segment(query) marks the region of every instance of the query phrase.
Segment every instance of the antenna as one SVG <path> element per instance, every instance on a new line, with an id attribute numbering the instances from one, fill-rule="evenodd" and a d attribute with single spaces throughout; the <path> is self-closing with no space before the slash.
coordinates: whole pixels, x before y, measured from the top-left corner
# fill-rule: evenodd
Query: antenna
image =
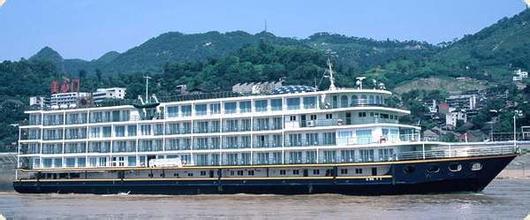
<path id="1" fill-rule="evenodd" d="M 144 75 L 144 77 L 146 81 L 145 84 L 146 82 L 145 89 L 145 95 L 146 103 L 149 103 L 149 79 L 151 79 L 151 77 L 146 75 L 145 77 Z"/>
<path id="2" fill-rule="evenodd" d="M 330 83 L 329 90 L 336 90 L 334 75 L 333 69 L 332 68 L 332 64 L 330 59 L 329 57 L 327 61 L 329 77 Z"/>
<path id="3" fill-rule="evenodd" d="M 265 19 L 264 22 L 264 32 L 267 32 L 267 19 Z"/>
<path id="4" fill-rule="evenodd" d="M 331 60 L 331 57 L 336 55 L 337 54 L 329 49 L 326 52 L 328 56 L 327 63 L 328 68 L 325 73 L 324 76 L 324 77 L 328 77 L 330 82 L 329 90 L 336 90 L 334 74 L 333 67 Z"/>

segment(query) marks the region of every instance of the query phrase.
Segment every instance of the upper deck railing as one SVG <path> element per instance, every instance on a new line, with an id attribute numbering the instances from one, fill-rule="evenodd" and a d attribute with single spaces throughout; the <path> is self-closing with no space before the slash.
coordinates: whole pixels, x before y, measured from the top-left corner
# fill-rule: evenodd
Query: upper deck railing
<path id="1" fill-rule="evenodd" d="M 437 146 L 436 149 L 430 150 L 400 152 L 400 153 L 396 155 L 396 159 L 401 160 L 407 160 L 430 159 L 450 158 L 469 157 L 487 156 L 498 155 L 504 155 L 517 153 L 518 148 L 514 147 L 513 143 L 501 142 L 482 143 L 456 143 L 453 145 Z"/>

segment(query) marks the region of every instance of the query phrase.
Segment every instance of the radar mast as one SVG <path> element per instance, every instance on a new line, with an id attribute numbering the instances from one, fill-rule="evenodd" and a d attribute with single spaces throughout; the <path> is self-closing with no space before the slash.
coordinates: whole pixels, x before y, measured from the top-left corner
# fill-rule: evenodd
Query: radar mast
<path id="1" fill-rule="evenodd" d="M 336 90 L 334 74 L 332 67 L 332 64 L 330 58 L 328 58 L 327 61 L 328 69 L 327 71 L 329 75 L 328 75 L 330 82 L 329 90 Z"/>

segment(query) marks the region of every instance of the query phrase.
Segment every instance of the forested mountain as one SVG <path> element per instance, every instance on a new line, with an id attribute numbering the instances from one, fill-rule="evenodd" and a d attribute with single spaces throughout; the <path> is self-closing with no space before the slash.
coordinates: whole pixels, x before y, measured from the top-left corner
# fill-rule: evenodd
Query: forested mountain
<path id="1" fill-rule="evenodd" d="M 324 33 L 317 33 L 302 41 L 313 48 L 323 51 L 333 51 L 337 56 L 337 62 L 347 68 L 353 68 L 357 71 L 365 71 L 368 69 L 383 65 L 393 60 L 405 57 L 412 59 L 419 59 L 434 54 L 439 48 L 426 42 L 412 41 L 405 41 L 389 40 L 379 41 L 371 39 L 345 36 L 344 35 Z"/>
<path id="2" fill-rule="evenodd" d="M 202 61 L 222 58 L 248 45 L 256 45 L 261 41 L 276 45 L 306 47 L 324 53 L 331 51 L 337 55 L 337 63 L 343 72 L 371 73 L 376 78 L 397 83 L 419 77 L 428 77 L 434 75 L 453 77 L 458 76 L 468 76 L 479 79 L 506 80 L 514 68 L 530 68 L 530 59 L 527 59 L 530 54 L 530 10 L 526 10 L 511 18 L 505 18 L 473 35 L 468 35 L 457 41 L 441 43 L 435 46 L 425 42 L 413 41 L 377 40 L 324 33 L 318 33 L 301 40 L 290 38 L 278 37 L 270 33 L 262 32 L 255 35 L 240 31 L 223 33 L 211 32 L 196 34 L 185 34 L 177 32 L 171 32 L 160 35 L 122 53 L 110 52 L 95 60 L 87 61 L 76 59 L 64 59 L 50 47 L 45 47 L 29 60 L 52 61 L 60 70 L 75 76 L 81 69 L 90 74 L 98 69 L 107 74 L 146 72 L 161 73 L 165 64 Z"/>
<path id="3" fill-rule="evenodd" d="M 419 78 L 426 78 L 431 76 L 450 77 L 458 77 L 462 76 L 486 80 L 493 82 L 501 82 L 506 83 L 511 81 L 513 70 L 520 68 L 530 70 L 530 10 L 527 9 L 511 18 L 503 18 L 495 24 L 491 25 L 472 35 L 466 35 L 462 39 L 455 41 L 442 43 L 440 49 L 432 55 L 419 60 L 408 57 L 393 60 L 381 67 L 375 68 L 367 72 L 378 73 L 374 75 L 393 84 L 397 84 Z"/>
<path id="4" fill-rule="evenodd" d="M 353 71 L 365 71 L 373 67 L 385 64 L 394 59 L 405 57 L 416 59 L 427 56 L 435 52 L 438 48 L 425 42 L 409 41 L 402 42 L 398 41 L 378 41 L 364 38 L 348 37 L 343 35 L 323 33 L 317 33 L 306 39 L 298 40 L 291 38 L 278 37 L 270 33 L 264 32 L 252 35 L 241 31 L 224 33 L 212 32 L 197 34 L 184 34 L 177 32 L 170 32 L 151 39 L 140 45 L 121 54 L 109 52 L 97 60 L 87 61 L 76 59 L 65 59 L 62 63 L 66 72 L 74 74 L 82 70 L 92 73 L 97 69 L 109 74 L 143 72 L 160 73 L 166 63 L 174 63 L 196 61 L 205 61 L 209 59 L 218 59 L 230 54 L 247 45 L 256 45 L 261 41 L 265 41 L 271 44 L 277 45 L 307 47 L 324 53 L 331 49 L 338 57 L 337 61 L 340 65 Z"/>

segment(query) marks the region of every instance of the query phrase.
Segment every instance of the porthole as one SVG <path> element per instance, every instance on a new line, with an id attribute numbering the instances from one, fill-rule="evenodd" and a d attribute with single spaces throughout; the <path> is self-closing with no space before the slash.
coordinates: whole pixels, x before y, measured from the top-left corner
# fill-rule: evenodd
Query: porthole
<path id="1" fill-rule="evenodd" d="M 403 172 L 407 174 L 413 173 L 415 171 L 415 167 L 410 165 L 408 166 L 407 166 L 403 168 Z"/>
<path id="2" fill-rule="evenodd" d="M 481 163 L 477 162 L 473 163 L 472 162 L 471 169 L 473 171 L 477 171 L 482 170 L 483 166 Z"/>
<path id="3" fill-rule="evenodd" d="M 430 173 L 437 173 L 441 170 L 440 169 L 438 166 L 434 165 L 431 165 L 433 166 L 428 167 L 427 172 Z"/>
<path id="4" fill-rule="evenodd" d="M 449 167 L 448 167 L 451 172 L 458 172 L 462 170 L 462 165 L 460 164 L 450 164 Z"/>

